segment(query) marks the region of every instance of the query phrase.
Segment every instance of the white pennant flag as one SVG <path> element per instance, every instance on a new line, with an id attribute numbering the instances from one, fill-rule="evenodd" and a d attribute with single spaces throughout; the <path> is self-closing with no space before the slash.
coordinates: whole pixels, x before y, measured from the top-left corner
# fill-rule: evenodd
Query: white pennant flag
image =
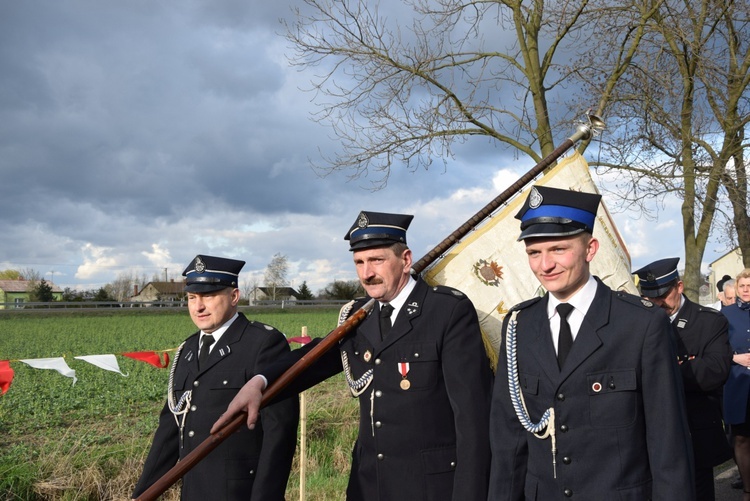
<path id="1" fill-rule="evenodd" d="M 55 358 L 49 358 L 27 359 L 19 360 L 35 369 L 50 369 L 55 370 L 62 375 L 73 379 L 73 384 L 75 384 L 77 380 L 74 370 L 70 368 L 62 357 Z"/>
<path id="2" fill-rule="evenodd" d="M 122 373 L 116 358 L 113 354 L 104 354 L 102 355 L 77 356 L 73 358 L 85 361 L 102 369 L 118 373 L 127 378 L 127 375 Z"/>

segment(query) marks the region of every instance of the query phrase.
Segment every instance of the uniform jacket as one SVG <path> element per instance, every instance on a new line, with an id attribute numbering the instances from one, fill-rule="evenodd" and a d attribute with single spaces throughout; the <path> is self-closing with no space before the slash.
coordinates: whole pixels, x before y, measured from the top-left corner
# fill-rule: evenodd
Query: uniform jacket
<path id="1" fill-rule="evenodd" d="M 139 495 L 198 445 L 206 439 L 213 424 L 226 409 L 238 390 L 262 368 L 290 351 L 284 335 L 272 327 L 249 321 L 241 312 L 211 350 L 206 366 L 199 371 L 197 362 L 199 337 L 198 332 L 186 340 L 176 363 L 174 379 L 175 403 L 187 390 L 192 391 L 189 409 L 182 434 L 167 403 L 161 413 L 157 430 L 140 479 L 134 491 L 134 498 Z M 283 500 L 296 444 L 299 404 L 298 398 L 291 398 L 262 409 L 259 421 L 254 430 L 242 427 L 223 442 L 183 477 L 182 499 L 199 501 L 212 500 Z"/>
<path id="2" fill-rule="evenodd" d="M 748 397 L 750 393 L 750 369 L 738 364 L 732 363 L 730 374 L 724 389 L 724 419 L 729 424 L 740 424 L 747 421 L 746 413 Z M 725 315 L 729 323 L 729 340 L 734 353 L 750 353 L 750 311 L 740 309 L 735 303 L 722 309 L 721 313 Z"/>
<path id="3" fill-rule="evenodd" d="M 377 306 L 358 328 L 340 343 L 340 354 L 333 350 L 310 367 L 293 385 L 293 391 L 300 391 L 342 370 L 342 357 L 348 361 L 350 379 L 366 381 L 368 371 L 372 371 L 371 381 L 359 394 L 360 419 L 358 439 L 354 447 L 347 497 L 348 501 L 434 501 L 483 500 L 486 496 L 489 470 L 488 422 L 492 375 L 482 340 L 475 309 L 464 293 L 447 287 L 431 287 L 419 280 L 399 313 L 386 340 L 381 341 Z M 315 342 L 291 353 L 299 359 Z M 401 373 L 399 363 L 410 364 L 405 378 Z M 409 381 L 408 389 L 401 388 L 403 378 Z M 264 372 L 271 380 L 278 376 L 278 370 L 275 374 Z M 356 311 L 363 300 L 351 310 Z"/>
<path id="4" fill-rule="evenodd" d="M 547 408 L 553 408 L 556 439 L 556 478 L 550 437 L 540 440 L 522 427 L 512 406 L 508 386 L 507 353 L 505 342 L 501 345 L 491 413 L 492 463 L 489 500 L 561 500 L 570 498 L 585 500 L 686 500 L 694 498 L 692 452 L 685 414 L 684 394 L 668 318 L 664 312 L 649 302 L 628 294 L 612 291 L 597 279 L 597 293 L 585 317 L 562 370 L 558 369 L 547 313 L 548 295 L 518 305 L 516 347 L 520 387 L 532 422 L 537 424 Z M 507 337 L 509 314 L 504 319 L 503 334 Z"/>
<path id="5" fill-rule="evenodd" d="M 732 458 L 732 451 L 726 438 L 723 422 L 723 387 L 729 375 L 732 357 L 732 352 L 728 336 L 728 323 L 725 316 L 711 308 L 702 306 L 686 299 L 672 323 L 676 336 L 676 349 L 685 391 L 687 414 L 692 440 L 696 468 L 714 467 Z"/>

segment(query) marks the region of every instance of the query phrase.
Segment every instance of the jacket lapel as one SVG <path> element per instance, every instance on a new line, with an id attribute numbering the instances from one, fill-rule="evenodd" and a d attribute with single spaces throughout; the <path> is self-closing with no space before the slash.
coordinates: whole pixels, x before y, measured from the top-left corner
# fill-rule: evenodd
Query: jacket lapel
<path id="1" fill-rule="evenodd" d="M 597 279 L 597 290 L 593 301 L 585 317 L 573 344 L 565 364 L 560 374 L 563 379 L 569 375 L 598 349 L 602 346 L 603 342 L 598 331 L 609 323 L 609 316 L 612 297 L 611 290 L 603 284 Z"/>
<path id="2" fill-rule="evenodd" d="M 521 316 L 528 317 L 524 319 L 524 327 L 523 332 L 531 338 L 529 340 L 531 352 L 538 361 L 538 365 L 545 373 L 548 379 L 554 381 L 559 378 L 559 371 L 557 365 L 557 359 L 552 340 L 550 327 L 548 319 L 547 310 L 549 298 L 548 292 L 543 299 L 535 304 L 527 310 L 522 310 L 519 314 L 519 321 Z M 518 339 L 517 343 L 520 347 L 522 342 Z"/>
<path id="3" fill-rule="evenodd" d="M 427 284 L 419 278 L 414 288 L 404 304 L 399 311 L 392 328 L 386 339 L 381 343 L 379 339 L 379 331 L 378 334 L 378 352 L 397 342 L 401 338 L 408 334 L 413 328 L 412 323 L 420 316 L 428 288 Z"/>
<path id="4" fill-rule="evenodd" d="M 231 354 L 231 345 L 239 341 L 243 334 L 248 322 L 241 312 L 236 320 L 231 324 L 227 330 L 221 337 L 211 351 L 205 366 L 201 367 L 199 372 L 202 373 L 209 369 L 222 360 Z"/>

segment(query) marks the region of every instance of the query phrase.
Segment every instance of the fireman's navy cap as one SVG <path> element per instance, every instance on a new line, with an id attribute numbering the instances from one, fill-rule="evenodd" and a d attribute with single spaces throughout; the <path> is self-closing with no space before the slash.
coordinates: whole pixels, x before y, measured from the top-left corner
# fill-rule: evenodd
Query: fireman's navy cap
<path id="1" fill-rule="evenodd" d="M 638 277 L 638 282 L 642 296 L 653 298 L 664 296 L 680 278 L 677 267 L 680 258 L 665 258 L 651 263 L 636 271 L 635 273 Z"/>
<path id="2" fill-rule="evenodd" d="M 593 233 L 597 210 L 601 199 L 601 195 L 541 186 L 533 186 L 530 193 L 521 209 L 515 217 L 521 221 L 521 234 L 517 240 L 536 237 L 557 237 L 573 235 L 583 232 Z"/>
<path id="3" fill-rule="evenodd" d="M 373 247 L 389 245 L 396 243 L 406 244 L 406 231 L 412 220 L 413 215 L 396 214 L 362 211 L 347 233 L 344 238 L 350 242 L 350 251 L 360 250 Z"/>
<path id="4" fill-rule="evenodd" d="M 238 276 L 245 262 L 226 258 L 202 255 L 197 255 L 182 273 L 186 278 L 185 292 L 204 293 L 214 292 L 229 287 L 238 288 Z"/>

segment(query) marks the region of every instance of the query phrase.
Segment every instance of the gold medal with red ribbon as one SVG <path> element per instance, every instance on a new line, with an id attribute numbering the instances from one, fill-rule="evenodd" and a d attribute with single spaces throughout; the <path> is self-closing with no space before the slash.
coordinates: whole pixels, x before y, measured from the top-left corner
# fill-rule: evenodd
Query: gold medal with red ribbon
<path id="1" fill-rule="evenodd" d="M 398 367 L 399 367 L 399 371 L 402 377 L 400 384 L 400 388 L 403 390 L 408 390 L 410 387 L 410 382 L 407 378 L 408 373 L 410 369 L 410 366 L 408 362 L 399 362 Z"/>

